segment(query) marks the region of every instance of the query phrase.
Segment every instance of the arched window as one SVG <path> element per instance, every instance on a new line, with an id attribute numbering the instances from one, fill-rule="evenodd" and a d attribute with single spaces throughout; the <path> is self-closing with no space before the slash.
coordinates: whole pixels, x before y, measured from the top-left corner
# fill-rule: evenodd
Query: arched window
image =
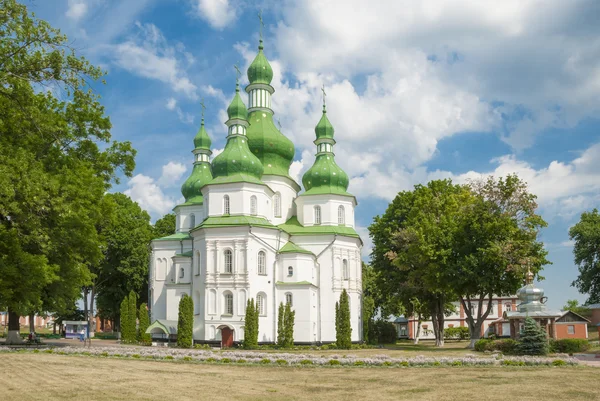
<path id="1" fill-rule="evenodd" d="M 253 215 L 257 215 L 257 200 L 256 196 L 252 195 L 250 199 L 250 210 L 251 208 L 250 214 Z"/>
<path id="2" fill-rule="evenodd" d="M 349 274 L 348 263 L 347 259 L 343 259 L 342 264 L 342 269 L 343 279 L 345 280 L 349 280 Z"/>
<path id="3" fill-rule="evenodd" d="M 210 289 L 208 295 L 209 314 L 216 314 L 217 312 L 217 297 L 216 290 L 214 289 Z"/>
<path id="4" fill-rule="evenodd" d="M 314 209 L 314 224 L 316 225 L 320 225 L 321 223 L 321 210 L 320 206 L 315 206 Z"/>
<path id="5" fill-rule="evenodd" d="M 257 262 L 258 266 L 257 265 L 258 274 L 261 275 L 266 275 L 266 255 L 264 251 L 260 251 L 258 254 Z"/>
<path id="6" fill-rule="evenodd" d="M 195 216 L 196 215 L 192 214 L 190 216 L 190 229 L 193 229 L 195 226 Z"/>
<path id="7" fill-rule="evenodd" d="M 228 215 L 230 214 L 230 199 L 228 195 L 224 195 L 223 200 L 223 214 Z"/>
<path id="8" fill-rule="evenodd" d="M 224 314 L 229 315 L 233 315 L 233 294 L 227 291 L 224 295 Z"/>
<path id="9" fill-rule="evenodd" d="M 294 267 L 290 266 L 288 268 L 288 276 L 293 276 L 293 268 Z"/>
<path id="10" fill-rule="evenodd" d="M 279 193 L 276 193 L 274 196 L 273 200 L 274 210 L 274 217 L 281 217 L 281 197 Z"/>
<path id="11" fill-rule="evenodd" d="M 345 225 L 345 211 L 344 206 L 340 205 L 338 208 L 338 224 L 341 225 Z"/>
<path id="12" fill-rule="evenodd" d="M 182 268 L 184 267 L 180 268 L 180 272 L 179 277 L 180 279 L 184 278 L 185 274 L 184 268 Z"/>
<path id="13" fill-rule="evenodd" d="M 290 304 L 288 305 L 293 306 L 293 295 L 291 293 L 287 293 L 285 294 L 286 300 L 286 304 Z"/>
<path id="14" fill-rule="evenodd" d="M 261 294 L 257 294 L 256 301 L 256 307 L 260 316 L 262 316 L 266 315 L 266 301 L 265 297 L 266 298 L 264 294 L 260 293 Z"/>
<path id="15" fill-rule="evenodd" d="M 227 273 L 232 273 L 233 271 L 233 255 L 231 250 L 228 249 L 224 251 L 224 272 Z"/>

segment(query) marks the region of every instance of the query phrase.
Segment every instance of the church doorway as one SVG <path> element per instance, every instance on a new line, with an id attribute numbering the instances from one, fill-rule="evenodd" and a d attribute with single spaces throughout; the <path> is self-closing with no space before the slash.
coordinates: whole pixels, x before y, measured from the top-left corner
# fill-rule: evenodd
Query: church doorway
<path id="1" fill-rule="evenodd" d="M 228 348 L 233 346 L 233 329 L 230 328 L 226 326 L 222 326 L 224 327 L 221 327 L 221 347 L 223 348 L 228 347 Z"/>

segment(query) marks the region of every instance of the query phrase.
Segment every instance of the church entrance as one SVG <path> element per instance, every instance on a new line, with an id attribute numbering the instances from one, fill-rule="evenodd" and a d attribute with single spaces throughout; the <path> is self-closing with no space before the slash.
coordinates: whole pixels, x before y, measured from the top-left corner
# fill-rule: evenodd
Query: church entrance
<path id="1" fill-rule="evenodd" d="M 233 330 L 226 326 L 221 328 L 221 347 L 223 348 L 228 347 L 232 347 L 233 345 Z"/>

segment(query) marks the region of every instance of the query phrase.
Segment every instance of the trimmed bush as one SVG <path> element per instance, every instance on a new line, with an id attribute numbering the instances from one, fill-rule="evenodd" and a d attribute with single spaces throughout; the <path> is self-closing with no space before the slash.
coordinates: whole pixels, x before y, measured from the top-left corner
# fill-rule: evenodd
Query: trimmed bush
<path id="1" fill-rule="evenodd" d="M 280 365 L 286 365 L 288 364 L 287 360 L 283 359 L 279 359 L 275 362 Z"/>
<path id="2" fill-rule="evenodd" d="M 170 355 L 167 356 L 166 355 L 164 359 L 167 360 L 174 360 L 174 357 Z"/>
<path id="3" fill-rule="evenodd" d="M 558 360 L 554 360 L 552 363 L 553 366 L 565 366 L 566 364 L 567 363 L 563 360 L 557 359 Z"/>
<path id="4" fill-rule="evenodd" d="M 146 303 L 142 303 L 139 308 L 138 315 L 139 320 L 138 339 L 139 342 L 144 345 L 151 345 L 152 340 L 151 335 L 146 333 L 146 331 L 149 326 L 150 322 L 147 305 Z"/>
<path id="5" fill-rule="evenodd" d="M 271 362 L 272 361 L 268 358 L 265 358 L 261 360 L 260 363 L 263 364 L 270 364 Z"/>
<path id="6" fill-rule="evenodd" d="M 247 303 L 245 315 L 243 348 L 248 349 L 254 349 L 258 347 L 259 323 L 259 312 L 253 298 L 252 298 L 247 301 Z"/>
<path id="7" fill-rule="evenodd" d="M 499 340 L 496 340 L 492 341 L 492 347 L 493 347 L 492 351 L 499 351 L 503 353 L 504 354 L 516 354 L 516 350 L 518 345 L 518 342 L 512 339 L 503 339 Z"/>
<path id="8" fill-rule="evenodd" d="M 177 342 L 177 346 L 183 348 L 191 348 L 193 344 L 193 319 L 194 307 L 192 298 L 186 294 L 184 294 L 179 303 L 178 325 Z"/>
<path id="9" fill-rule="evenodd" d="M 300 363 L 302 365 L 312 365 L 314 361 L 310 360 L 304 359 L 306 360 L 301 360 Z"/>
<path id="10" fill-rule="evenodd" d="M 444 329 L 444 338 L 447 340 L 459 340 L 457 341 L 468 340 L 470 337 L 469 328 L 467 327 L 451 327 Z"/>
<path id="11" fill-rule="evenodd" d="M 336 328 L 336 346 L 340 349 L 351 349 L 351 331 L 349 297 L 345 289 L 341 293 L 339 302 L 336 302 L 335 311 L 336 322 L 335 326 Z"/>
<path id="12" fill-rule="evenodd" d="M 341 365 L 341 362 L 339 360 L 333 359 L 331 360 L 329 360 L 328 363 L 330 365 Z"/>
<path id="13" fill-rule="evenodd" d="M 225 363 L 230 363 L 232 362 L 230 358 L 224 358 L 220 360 L 222 361 L 220 362 Z"/>
<path id="14" fill-rule="evenodd" d="M 192 361 L 193 359 L 193 358 L 189 356 L 187 356 L 183 357 L 183 360 L 186 361 Z"/>
<path id="15" fill-rule="evenodd" d="M 583 352 L 587 351 L 590 347 L 589 341 L 586 339 L 563 339 L 559 340 L 551 340 L 550 344 L 550 348 L 551 352 L 556 353 L 564 353 L 571 354 L 579 352 Z"/>
<path id="16" fill-rule="evenodd" d="M 474 347 L 475 351 L 482 352 L 488 350 L 488 348 L 492 342 L 491 340 L 485 339 L 480 339 L 475 342 Z"/>

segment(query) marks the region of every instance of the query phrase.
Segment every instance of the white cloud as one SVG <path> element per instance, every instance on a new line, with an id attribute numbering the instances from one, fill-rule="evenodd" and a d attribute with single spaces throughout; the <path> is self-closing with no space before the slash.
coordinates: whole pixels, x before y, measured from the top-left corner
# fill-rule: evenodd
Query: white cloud
<path id="1" fill-rule="evenodd" d="M 165 106 L 168 110 L 175 111 L 180 121 L 184 123 L 190 124 L 194 122 L 194 115 L 184 112 L 183 111 L 177 104 L 177 100 L 171 97 L 171 98 L 167 99 L 167 102 Z"/>
<path id="2" fill-rule="evenodd" d="M 187 168 L 184 164 L 171 161 L 162 167 L 162 174 L 157 183 L 163 187 L 168 187 L 177 186 L 180 180 L 183 175 L 187 170 Z"/>
<path id="3" fill-rule="evenodd" d="M 126 41 L 114 46 L 108 46 L 113 62 L 120 67 L 134 74 L 147 78 L 158 80 L 170 85 L 175 92 L 180 92 L 192 99 L 197 99 L 197 88 L 188 77 L 183 65 L 187 63 L 189 58 L 184 50 L 183 45 L 179 43 L 175 46 L 170 46 L 158 28 L 152 24 L 142 24 L 137 22 L 138 35 Z"/>
<path id="4" fill-rule="evenodd" d="M 154 216 L 161 216 L 170 212 L 175 205 L 175 201 L 171 197 L 167 196 L 152 178 L 142 174 L 138 174 L 128 181 L 129 188 L 123 192 L 140 205 L 144 209 Z"/>
<path id="5" fill-rule="evenodd" d="M 224 151 L 224 148 L 220 148 L 222 149 L 212 149 L 211 159 L 211 163 L 213 159 Z"/>
<path id="6" fill-rule="evenodd" d="M 176 99 L 175 99 L 171 97 L 167 100 L 166 107 L 169 110 L 175 110 L 177 103 Z"/>
<path id="7" fill-rule="evenodd" d="M 213 28 L 222 29 L 235 20 L 237 16 L 236 13 L 236 7 L 227 0 L 194 0 L 194 7 L 198 16 L 208 22 Z"/>
<path id="8" fill-rule="evenodd" d="M 88 5 L 85 0 L 68 0 L 68 8 L 65 14 L 69 18 L 76 21 L 82 18 L 86 14 L 88 9 Z"/>

